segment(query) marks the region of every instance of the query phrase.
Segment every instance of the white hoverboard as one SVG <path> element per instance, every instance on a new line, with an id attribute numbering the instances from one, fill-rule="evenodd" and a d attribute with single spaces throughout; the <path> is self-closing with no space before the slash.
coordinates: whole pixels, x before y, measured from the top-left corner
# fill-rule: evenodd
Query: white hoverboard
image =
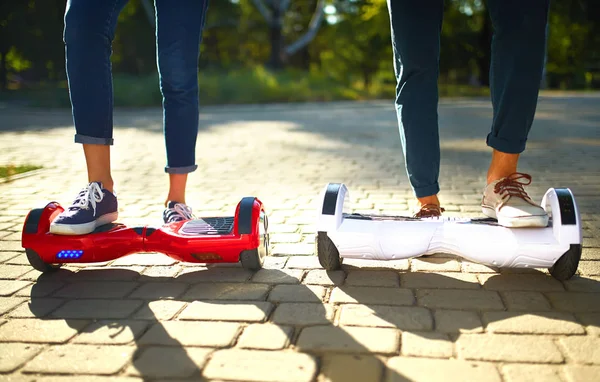
<path id="1" fill-rule="evenodd" d="M 581 254 L 582 235 L 579 212 L 572 191 L 567 188 L 550 188 L 543 197 L 541 205 L 549 215 L 549 225 L 544 228 L 508 228 L 498 225 L 496 219 L 486 218 L 475 219 L 442 217 L 426 218 L 355 214 L 349 214 L 348 188 L 342 183 L 330 183 L 323 189 L 317 224 L 316 249 L 321 266 L 328 270 L 339 269 L 344 258 L 383 260 L 396 260 L 440 253 L 452 254 L 474 262 L 498 268 L 548 268 L 553 277 L 560 280 L 569 279 L 576 273 Z"/>

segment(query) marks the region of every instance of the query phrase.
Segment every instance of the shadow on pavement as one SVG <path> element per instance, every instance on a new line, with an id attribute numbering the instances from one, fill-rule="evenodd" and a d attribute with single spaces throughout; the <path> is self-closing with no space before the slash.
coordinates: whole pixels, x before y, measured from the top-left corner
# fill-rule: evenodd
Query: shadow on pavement
<path id="1" fill-rule="evenodd" d="M 342 375 L 380 375 L 374 380 L 395 381 L 447 380 L 440 363 L 449 362 L 471 379 L 490 378 L 490 373 L 500 375 L 495 365 L 463 360 L 507 361 L 489 350 L 479 354 L 485 347 L 475 336 L 482 332 L 532 334 L 586 334 L 574 312 L 600 311 L 589 306 L 590 301 L 572 291 L 600 291 L 599 281 L 576 276 L 564 284 L 541 272 L 533 271 L 522 274 L 509 270 L 482 275 L 482 286 L 472 274 L 460 273 L 448 274 L 397 271 L 390 268 L 365 269 L 344 265 L 342 271 L 326 272 L 333 292 L 320 295 L 321 285 L 304 285 L 293 275 L 280 269 L 262 269 L 259 275 L 235 266 L 184 267 L 177 277 L 149 277 L 128 269 L 106 267 L 78 270 L 62 269 L 55 273 L 40 276 L 31 291 L 30 311 L 38 318 L 63 320 L 79 334 L 68 343 L 87 343 L 101 345 L 134 344 L 136 350 L 114 372 L 137 375 L 145 379 L 199 379 L 214 348 L 239 348 L 239 337 L 244 325 L 268 321 L 284 327 L 294 327 L 288 337 L 292 348 L 319 358 L 315 365 L 322 376 L 332 381 L 342 381 Z M 254 306 L 266 313 L 264 318 L 214 316 L 214 310 L 233 303 Z M 520 341 L 490 344 L 497 354 L 522 354 Z M 278 366 L 278 380 L 286 381 L 295 374 L 283 364 Z M 46 296 L 64 299 L 60 306 L 49 309 Z M 229 342 L 214 336 L 221 328 L 232 332 Z M 240 367 L 237 359 L 227 359 L 221 368 Z M 390 287 L 368 285 L 382 280 L 388 280 Z M 529 324 L 530 317 L 537 317 L 541 327 Z M 307 282 L 307 273 L 316 269 L 305 269 L 303 282 Z M 385 364 L 379 356 L 393 357 Z M 419 346 L 411 346 L 418 339 L 425 341 Z M 459 360 L 430 359 L 456 357 L 457 352 Z M 381 327 L 390 332 L 382 336 Z M 430 369 L 440 367 L 438 375 Z M 552 295 L 552 305 L 546 295 Z"/>

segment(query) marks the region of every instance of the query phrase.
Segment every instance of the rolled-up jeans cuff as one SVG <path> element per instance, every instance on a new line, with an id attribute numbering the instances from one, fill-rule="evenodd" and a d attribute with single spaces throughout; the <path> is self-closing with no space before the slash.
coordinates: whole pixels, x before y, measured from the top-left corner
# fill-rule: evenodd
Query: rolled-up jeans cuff
<path id="1" fill-rule="evenodd" d="M 171 174 L 185 174 L 190 173 L 195 171 L 198 167 L 197 165 L 191 165 L 193 166 L 177 167 L 165 167 L 165 172 Z"/>
<path id="2" fill-rule="evenodd" d="M 113 145 L 115 139 L 111 138 L 102 138 L 94 137 L 78 134 L 76 134 L 74 139 L 75 143 L 87 144 L 108 145 Z"/>
<path id="3" fill-rule="evenodd" d="M 440 188 L 438 183 L 437 182 L 433 184 L 428 186 L 421 187 L 415 188 L 417 187 L 413 187 L 414 192 L 417 198 L 422 198 L 424 197 L 436 195 L 440 192 Z"/>

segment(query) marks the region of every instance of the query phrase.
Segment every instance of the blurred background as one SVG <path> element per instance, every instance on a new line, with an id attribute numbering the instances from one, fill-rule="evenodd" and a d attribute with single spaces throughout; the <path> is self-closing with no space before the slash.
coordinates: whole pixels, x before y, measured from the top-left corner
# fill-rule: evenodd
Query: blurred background
<path id="1" fill-rule="evenodd" d="M 227 104 L 374 99 L 393 99 L 395 83 L 393 71 L 389 19 L 385 0 L 210 0 L 200 59 L 200 100 L 202 104 Z M 63 26 L 65 0 L 20 0 L 0 2 L 0 100 L 49 107 L 70 107 L 64 63 Z M 543 83 L 544 89 L 587 90 L 600 88 L 600 0 L 556 0 L 551 3 L 546 71 Z M 488 17 L 486 0 L 446 0 L 442 39 L 440 70 L 440 96 L 487 95 L 492 28 Z M 119 19 L 112 57 L 116 106 L 160 106 L 161 99 L 155 62 L 154 9 L 152 0 L 130 0 Z"/>

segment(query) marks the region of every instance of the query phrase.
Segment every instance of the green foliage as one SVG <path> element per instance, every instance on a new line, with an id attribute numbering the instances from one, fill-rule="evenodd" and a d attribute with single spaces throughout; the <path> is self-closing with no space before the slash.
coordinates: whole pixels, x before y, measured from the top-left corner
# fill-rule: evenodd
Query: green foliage
<path id="1" fill-rule="evenodd" d="M 40 166 L 28 165 L 14 165 L 4 165 L 0 166 L 0 178 L 7 178 L 12 176 L 41 168 Z"/>
<path id="2" fill-rule="evenodd" d="M 204 103 L 229 102 L 313 100 L 320 99 L 355 99 L 378 97 L 394 97 L 394 81 L 389 19 L 386 0 L 328 0 L 330 21 L 323 23 L 315 39 L 306 47 L 287 59 L 285 70 L 277 74 L 266 71 L 263 66 L 269 59 L 273 42 L 272 31 L 251 0 L 213 0 L 209 7 L 199 63 L 201 75 L 201 98 Z M 12 89 L 30 89 L 43 104 L 63 105 L 68 104 L 62 35 L 65 0 L 0 1 L 0 88 L 6 85 Z M 548 81 L 551 87 L 569 89 L 600 87 L 600 1 L 596 0 L 551 1 L 547 65 Z M 472 92 L 465 85 L 476 77 L 485 85 L 489 63 L 489 39 L 491 32 L 486 6 L 488 0 L 446 0 L 444 4 L 444 20 L 441 38 L 440 81 L 450 94 Z M 112 55 L 116 104 L 159 105 L 161 98 L 157 83 L 154 28 L 140 0 L 130 0 L 119 17 Z M 318 0 L 292 1 L 283 20 L 281 31 L 284 45 L 289 44 L 305 33 Z M 241 90 L 251 92 L 252 96 L 240 95 Z"/>

